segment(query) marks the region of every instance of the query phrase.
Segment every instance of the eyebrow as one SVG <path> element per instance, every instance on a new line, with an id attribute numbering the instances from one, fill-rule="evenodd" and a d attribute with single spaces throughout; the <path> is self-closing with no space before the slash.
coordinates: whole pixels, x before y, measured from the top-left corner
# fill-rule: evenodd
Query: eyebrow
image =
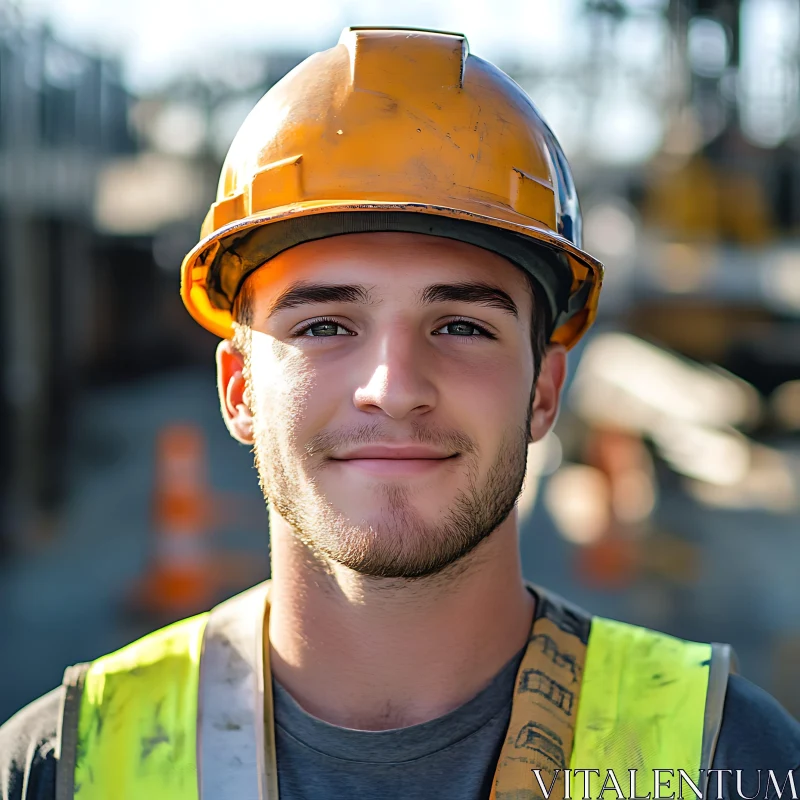
<path id="1" fill-rule="evenodd" d="M 268 318 L 278 312 L 303 305 L 317 303 L 352 303 L 373 304 L 374 300 L 366 286 L 358 285 L 326 284 L 302 282 L 298 282 L 291 285 L 279 295 L 268 311 Z"/>
<path id="2" fill-rule="evenodd" d="M 511 297 L 504 291 L 492 285 L 480 282 L 463 282 L 454 284 L 436 284 L 426 287 L 420 297 L 420 304 L 425 305 L 441 302 L 457 302 L 470 303 L 500 309 L 518 318 L 518 309 Z"/>
<path id="3" fill-rule="evenodd" d="M 266 316 L 270 317 L 277 312 L 308 304 L 331 303 L 345 303 L 378 304 L 367 286 L 360 285 L 351 285 L 298 282 L 291 285 L 281 293 L 271 306 Z M 453 284 L 433 284 L 427 287 L 418 294 L 418 303 L 423 306 L 443 302 L 458 302 L 475 304 L 500 309 L 518 318 L 518 309 L 511 297 L 504 291 L 490 284 L 479 282 L 462 282 Z"/>

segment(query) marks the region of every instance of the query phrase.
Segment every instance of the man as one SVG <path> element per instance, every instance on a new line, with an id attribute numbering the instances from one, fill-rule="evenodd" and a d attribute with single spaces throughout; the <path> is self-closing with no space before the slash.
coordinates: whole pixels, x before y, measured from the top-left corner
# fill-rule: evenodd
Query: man
<path id="1" fill-rule="evenodd" d="M 523 92 L 499 70 L 470 55 L 460 35 L 411 30 L 349 29 L 335 48 L 312 57 L 269 91 L 234 140 L 200 243 L 184 260 L 183 301 L 201 324 L 223 336 L 217 363 L 222 414 L 232 436 L 252 448 L 270 511 L 272 580 L 206 614 L 177 624 L 89 665 L 68 670 L 64 686 L 23 710 L 0 731 L 3 799 L 132 797 L 207 798 L 506 798 L 598 796 L 601 786 L 620 797 L 688 792 L 684 777 L 714 797 L 794 790 L 800 758 L 800 726 L 767 694 L 729 671 L 727 648 L 687 642 L 589 615 L 521 578 L 515 505 L 524 479 L 527 445 L 547 434 L 558 412 L 568 349 L 593 321 L 602 267 L 580 248 L 580 220 L 568 166 L 557 143 Z"/>

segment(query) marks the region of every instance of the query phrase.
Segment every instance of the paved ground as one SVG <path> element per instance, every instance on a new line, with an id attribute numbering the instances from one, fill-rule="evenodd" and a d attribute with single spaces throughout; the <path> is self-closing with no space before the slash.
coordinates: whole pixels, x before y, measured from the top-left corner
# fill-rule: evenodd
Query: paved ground
<path id="1" fill-rule="evenodd" d="M 59 683 L 65 665 L 93 658 L 124 644 L 152 627 L 150 621 L 131 618 L 125 611 L 126 592 L 146 566 L 149 542 L 149 510 L 155 435 L 163 425 L 176 421 L 194 422 L 204 429 L 210 454 L 211 482 L 216 492 L 233 492 L 250 507 L 245 519 L 214 535 L 214 546 L 242 551 L 262 559 L 267 549 L 266 520 L 248 450 L 233 443 L 220 420 L 212 374 L 190 372 L 96 393 L 86 406 L 76 428 L 69 503 L 56 538 L 0 569 L 0 722 L 30 700 Z M 778 639 L 800 634 L 800 529 L 798 517 L 703 510 L 679 496 L 666 497 L 660 513 L 662 524 L 701 545 L 704 576 L 702 584 L 690 590 L 652 576 L 618 593 L 589 591 L 574 580 L 573 549 L 558 534 L 540 503 L 522 527 L 522 555 L 526 575 L 598 613 L 651 626 L 690 638 L 730 641 L 736 646 L 745 674 L 771 689 L 770 660 Z M 789 705 L 799 700 L 795 690 L 794 696 L 781 698 Z"/>

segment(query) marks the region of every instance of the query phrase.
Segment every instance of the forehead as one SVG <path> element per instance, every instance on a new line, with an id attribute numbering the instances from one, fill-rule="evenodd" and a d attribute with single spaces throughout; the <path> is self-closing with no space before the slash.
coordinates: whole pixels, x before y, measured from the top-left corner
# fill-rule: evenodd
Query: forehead
<path id="1" fill-rule="evenodd" d="M 368 284 L 375 294 L 397 294 L 405 288 L 416 291 L 430 284 L 478 281 L 492 284 L 516 298 L 530 294 L 529 283 L 522 269 L 503 257 L 477 246 L 441 237 L 413 233 L 372 232 L 341 235 L 298 245 L 276 256 L 252 274 L 247 281 L 256 301 L 268 299 L 298 280 Z"/>

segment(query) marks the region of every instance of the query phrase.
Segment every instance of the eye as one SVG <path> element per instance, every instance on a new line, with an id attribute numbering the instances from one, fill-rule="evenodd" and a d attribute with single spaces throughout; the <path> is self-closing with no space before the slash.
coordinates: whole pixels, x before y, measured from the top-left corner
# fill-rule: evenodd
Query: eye
<path id="1" fill-rule="evenodd" d="M 294 333 L 294 337 L 300 337 L 317 338 L 332 337 L 342 335 L 355 335 L 335 320 L 324 318 L 311 320 Z"/>
<path id="2" fill-rule="evenodd" d="M 483 327 L 475 323 L 462 319 L 459 319 L 450 321 L 433 332 L 434 335 L 441 335 L 440 331 L 446 331 L 447 335 L 469 338 L 476 338 L 483 337 L 491 339 L 497 338 L 493 334 Z"/>

